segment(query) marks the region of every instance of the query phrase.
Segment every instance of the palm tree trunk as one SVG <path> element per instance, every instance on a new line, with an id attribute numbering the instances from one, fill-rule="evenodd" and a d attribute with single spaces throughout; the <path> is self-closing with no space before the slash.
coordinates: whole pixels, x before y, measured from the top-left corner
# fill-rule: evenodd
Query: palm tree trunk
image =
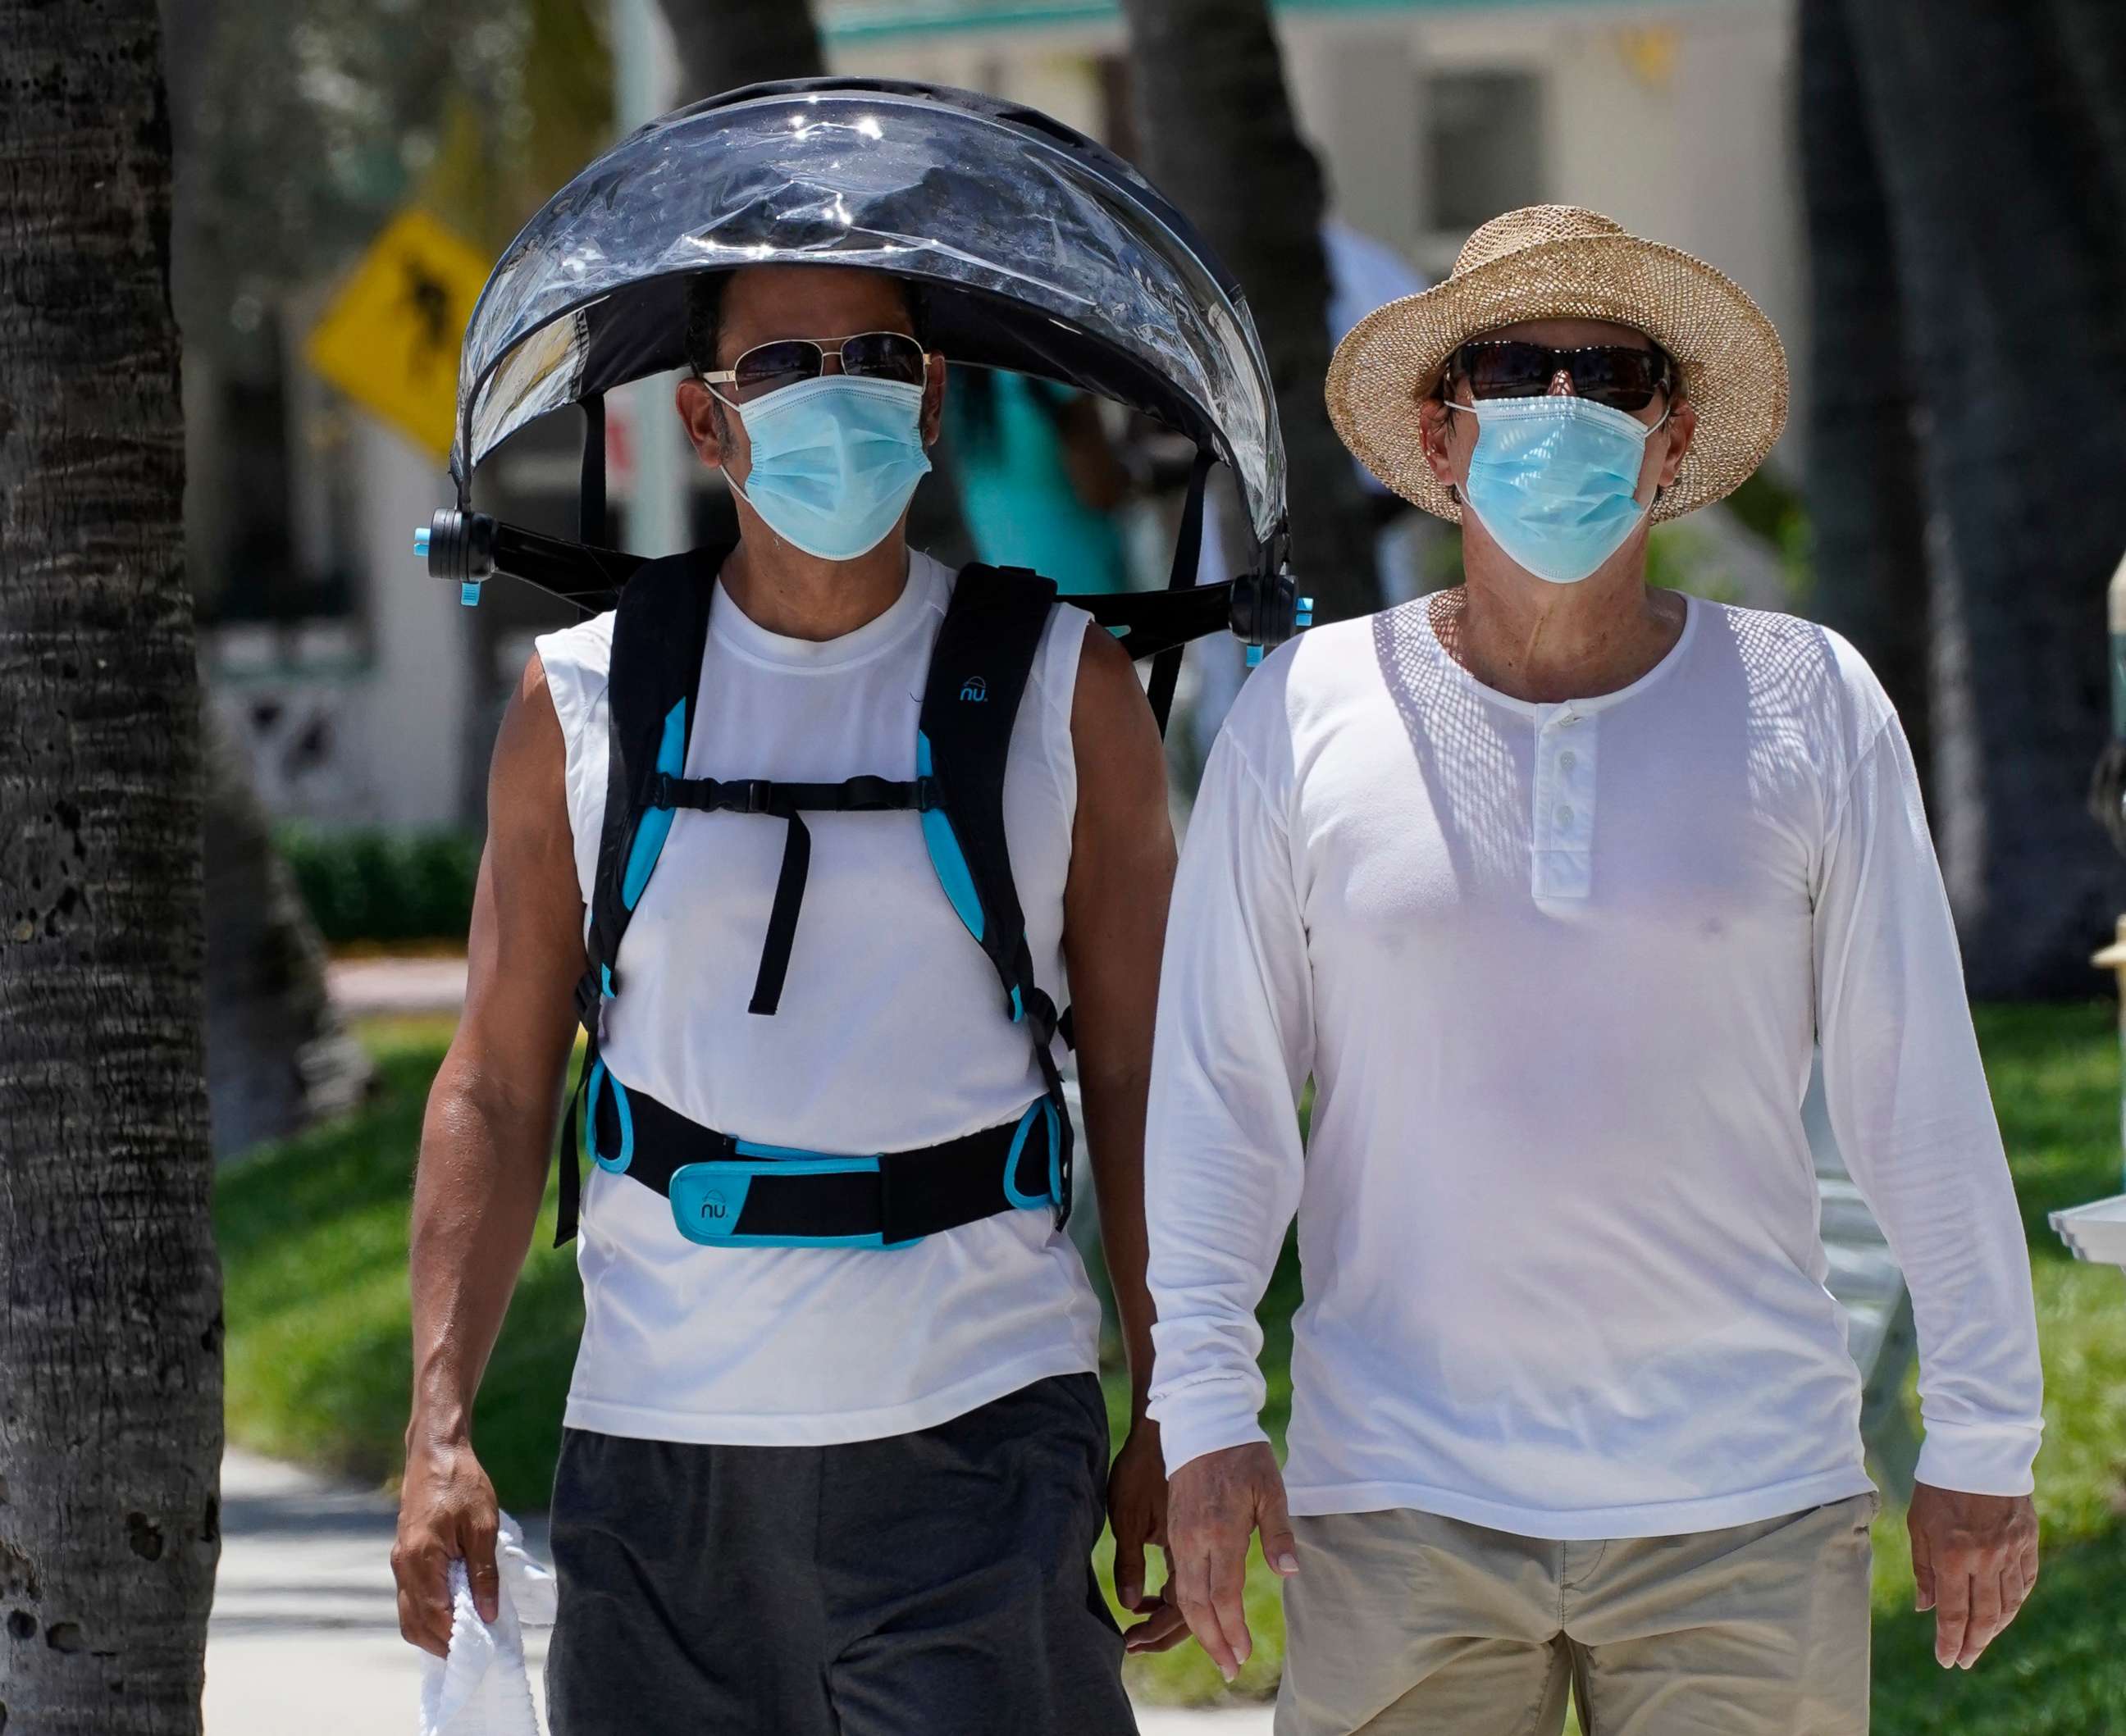
<path id="1" fill-rule="evenodd" d="M 2014 997 L 2086 993 L 2088 946 L 2110 930 L 2123 888 L 2107 843 L 2082 811 L 2086 767 L 2109 729 L 2103 590 L 2126 540 L 2126 273 L 2103 138 L 2091 102 L 2126 103 L 2126 90 L 2095 91 L 2049 11 L 2001 8 L 1991 0 L 1848 0 L 1846 17 L 1879 151 L 1912 382 L 1923 422 L 1936 641 L 1934 730 L 1938 825 L 1973 992 Z"/>
<path id="2" fill-rule="evenodd" d="M 1926 509 L 1887 210 L 1842 0 L 1802 0 L 1799 16 L 1801 144 L 1811 277 L 1807 480 L 1817 578 L 1812 613 L 1852 639 L 1869 660 L 1899 711 L 1931 796 L 1929 570 L 1926 553 Z"/>
<path id="3" fill-rule="evenodd" d="M 207 1076 L 215 1154 L 225 1158 L 354 1106 L 374 1075 L 366 1052 L 347 1029 L 327 990 L 324 948 L 274 840 L 239 748 L 205 707 L 204 902 Z"/>
<path id="4" fill-rule="evenodd" d="M 1380 603 L 1371 521 L 1351 460 L 1329 422 L 1322 396 L 1328 361 L 1330 283 L 1320 233 L 1325 204 L 1320 166 L 1296 127 L 1267 0 L 1123 0 L 1136 79 L 1140 130 L 1152 178 L 1192 219 L 1240 279 L 1254 312 L 1273 375 L 1288 465 L 1294 568 L 1324 620 L 1369 612 Z"/>
<path id="5" fill-rule="evenodd" d="M 827 69 L 807 0 L 659 0 L 674 39 L 682 71 L 681 101 L 686 102 L 755 83 L 820 75 Z"/>
<path id="6" fill-rule="evenodd" d="M 200 740 L 191 609 L 181 561 L 182 424 L 168 276 L 170 161 L 155 0 L 82 0 L 59 18 L 40 0 L 0 0 L 0 153 L 10 166 L 0 217 L 0 1239 L 6 1251 L 7 1303 L 0 1311 L 0 1602 L 9 1611 L 4 1721 L 21 1730 L 139 1736 L 198 1732 L 206 1626 L 217 1552 L 221 1396 L 219 1285 L 209 1209 L 210 1169 L 202 1055 Z"/>
<path id="7" fill-rule="evenodd" d="M 2114 234 L 2118 245 L 2126 248 L 2126 9 L 2113 0 L 2049 0 L 2050 12 L 2057 21 L 2067 65 L 2074 72 L 2105 167 L 2112 209 L 2118 221 Z"/>

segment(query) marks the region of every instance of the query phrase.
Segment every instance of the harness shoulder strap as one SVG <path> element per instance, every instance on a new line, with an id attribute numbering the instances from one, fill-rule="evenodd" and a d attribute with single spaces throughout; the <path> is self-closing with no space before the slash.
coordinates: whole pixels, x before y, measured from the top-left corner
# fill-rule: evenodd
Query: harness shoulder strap
<path id="1" fill-rule="evenodd" d="M 608 767 L 603 817 L 591 901 L 587 973 L 576 991 L 576 1010 L 588 1038 L 583 1068 L 564 1116 L 560 1155 L 560 1208 L 555 1245 L 565 1245 L 575 1232 L 579 1186 L 575 1106 L 598 1061 L 602 1006 L 619 988 L 617 962 L 621 941 L 653 871 L 671 823 L 672 810 L 651 804 L 658 776 L 683 775 L 706 644 L 714 580 L 727 550 L 711 547 L 645 563 L 629 578 L 616 613 L 608 669 Z"/>
<path id="2" fill-rule="evenodd" d="M 923 817 L 926 842 L 948 898 L 998 971 L 1008 998 L 1030 982 L 1024 920 L 1010 866 L 1002 819 L 1004 776 L 1016 715 L 1056 595 L 1054 584 L 1028 570 L 971 564 L 958 577 L 933 654 L 919 718 L 918 776 L 933 779 L 937 806 Z M 1007 1008 L 1016 1019 L 1024 1014 L 1023 995 Z"/>
<path id="3" fill-rule="evenodd" d="M 657 775 L 682 776 L 697 701 L 715 577 L 724 550 L 697 550 L 645 564 L 630 578 L 616 613 L 607 677 L 609 757 L 604 815 L 593 895 L 589 963 L 604 994 L 615 993 L 619 944 L 656 862 L 671 820 L 671 810 L 650 804 Z"/>
<path id="4" fill-rule="evenodd" d="M 918 777 L 932 780 L 935 804 L 920 815 L 926 845 L 947 896 L 997 971 L 1009 1017 L 1025 1025 L 1061 1125 L 1063 1191 L 1057 1202 L 1058 1222 L 1069 1211 L 1069 1122 L 1051 1045 L 1058 1027 L 1057 1008 L 1034 979 L 1024 917 L 1012 870 L 1003 816 L 1005 774 L 1017 713 L 1056 600 L 1055 583 L 1027 569 L 971 564 L 960 573 L 933 651 L 920 713 L 917 764 Z"/>

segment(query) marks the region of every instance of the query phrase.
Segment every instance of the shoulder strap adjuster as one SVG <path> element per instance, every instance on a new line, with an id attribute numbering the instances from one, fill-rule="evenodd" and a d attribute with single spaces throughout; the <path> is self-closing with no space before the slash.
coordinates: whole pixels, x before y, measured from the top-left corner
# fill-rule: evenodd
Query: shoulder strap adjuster
<path id="1" fill-rule="evenodd" d="M 573 991 L 574 1008 L 579 1023 L 586 1031 L 595 1036 L 598 1030 L 603 997 L 599 974 L 596 970 L 588 970 L 577 980 Z"/>
<path id="2" fill-rule="evenodd" d="M 1059 1014 L 1052 999 L 1042 990 L 1029 982 L 1011 992 L 1008 1003 L 1015 1020 L 1023 1019 L 1035 1041 L 1044 1048 L 1052 1042 L 1059 1027 Z"/>

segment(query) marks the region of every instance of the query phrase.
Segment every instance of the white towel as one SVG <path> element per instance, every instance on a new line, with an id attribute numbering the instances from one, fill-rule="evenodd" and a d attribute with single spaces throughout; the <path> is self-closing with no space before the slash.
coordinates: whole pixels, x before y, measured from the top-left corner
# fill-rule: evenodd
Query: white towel
<path id="1" fill-rule="evenodd" d="M 552 1571 L 526 1553 L 519 1525 L 505 1512 L 500 1518 L 496 1553 L 499 1583 L 497 1620 L 491 1625 L 480 1620 L 474 1602 L 464 1562 L 455 1559 L 448 1564 L 453 1625 L 446 1660 L 424 1654 L 419 1736 L 540 1736 L 541 1727 L 531 1691 L 523 1647 L 523 1625 L 548 1625 L 555 1619 L 556 1589 Z"/>

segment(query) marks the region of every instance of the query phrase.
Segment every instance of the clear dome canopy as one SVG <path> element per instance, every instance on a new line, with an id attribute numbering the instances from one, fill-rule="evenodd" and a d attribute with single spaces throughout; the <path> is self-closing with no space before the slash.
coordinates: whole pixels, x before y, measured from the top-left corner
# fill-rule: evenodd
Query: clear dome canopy
<path id="1" fill-rule="evenodd" d="M 917 83 L 828 78 L 749 87 L 675 112 L 641 129 L 580 172 L 532 219 L 501 257 L 475 306 L 462 350 L 452 469 L 464 504 L 473 469 L 508 436 L 535 418 L 635 379 L 684 366 L 685 285 L 690 275 L 760 263 L 827 263 L 890 271 L 921 285 L 927 340 L 955 363 L 994 366 L 1056 381 L 1132 406 L 1188 436 L 1231 466 L 1259 544 L 1269 545 L 1285 519 L 1285 462 L 1266 363 L 1243 293 L 1179 213 L 1122 159 L 1039 112 L 969 92 Z"/>

